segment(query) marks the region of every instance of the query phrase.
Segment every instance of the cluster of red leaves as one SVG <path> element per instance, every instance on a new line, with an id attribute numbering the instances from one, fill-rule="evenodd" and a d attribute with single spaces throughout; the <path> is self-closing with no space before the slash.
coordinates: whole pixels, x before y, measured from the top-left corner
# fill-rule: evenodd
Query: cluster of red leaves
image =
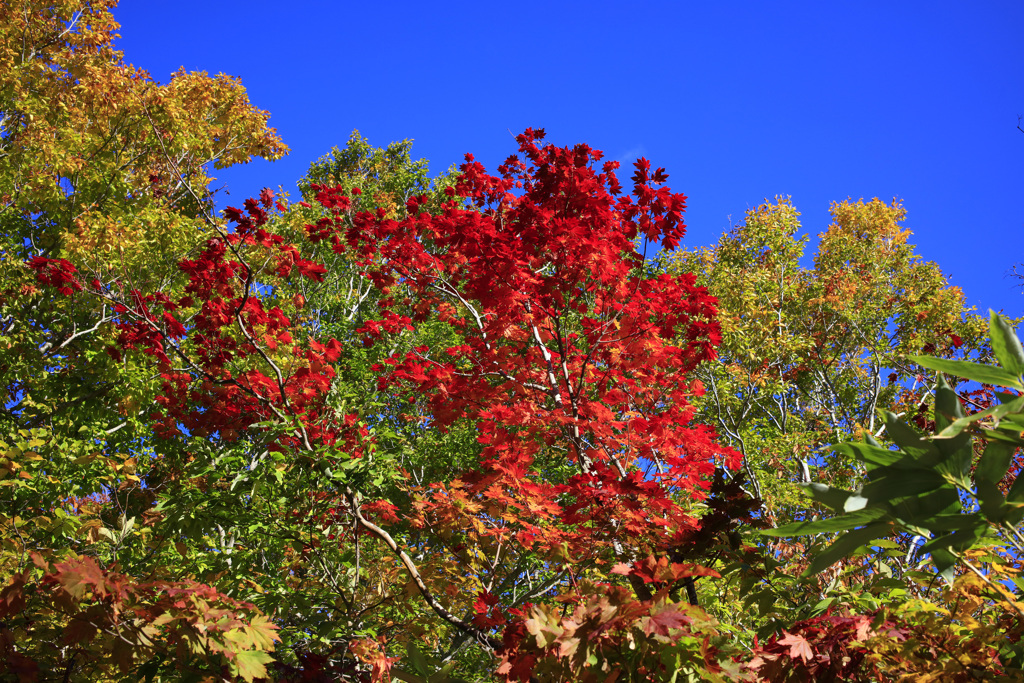
<path id="1" fill-rule="evenodd" d="M 411 198 L 403 220 L 387 220 L 381 212 L 351 214 L 351 201 L 340 188 L 316 187 L 318 202 L 331 213 L 306 229 L 312 241 L 327 240 L 335 251 L 350 253 L 385 294 L 382 317 L 361 328 L 370 344 L 384 332 L 402 331 L 433 316 L 450 327 L 463 343 L 443 349 L 418 348 L 392 356 L 379 366 L 381 388 L 414 396 L 440 429 L 467 418 L 480 430 L 480 469 L 462 475 L 458 494 L 438 486 L 420 511 L 436 523 L 454 523 L 467 498 L 498 506 L 522 545 L 590 553 L 626 536 L 653 549 L 695 525 L 678 504 L 678 492 L 701 493 L 714 469 L 715 457 L 735 455 L 716 445 L 714 431 L 690 424 L 689 394 L 699 391 L 686 377 L 697 364 L 712 357 L 720 336 L 713 299 L 688 276 L 643 276 L 644 257 L 637 249 L 638 236 L 672 249 L 684 233 L 685 197 L 660 186 L 668 178 L 662 168 L 651 173 L 647 160 L 637 161 L 632 195 L 621 194 L 613 161 L 594 169 L 602 154 L 582 144 L 572 148 L 538 147 L 544 132 L 529 130 L 518 138 L 525 161 L 513 155 L 492 177 L 469 154 L 458 181 L 440 211 L 423 211 L 427 197 Z M 555 450 L 576 464 L 578 473 L 559 483 L 539 475 L 542 463 Z"/>
<path id="2" fill-rule="evenodd" d="M 441 210 L 425 211 L 426 197 L 411 198 L 402 220 L 388 219 L 384 211 L 354 213 L 342 188 L 314 187 L 328 215 L 306 229 L 309 237 L 353 258 L 383 295 L 380 316 L 359 328 L 365 344 L 387 343 L 427 321 L 444 323 L 460 343 L 444 348 L 419 347 L 395 353 L 375 368 L 381 389 L 411 398 L 440 431 L 467 420 L 479 431 L 479 465 L 446 484 L 438 482 L 419 491 L 409 523 L 425 528 L 458 528 L 468 523 L 497 538 L 570 562 L 608 559 L 624 544 L 639 552 L 664 554 L 693 539 L 700 522 L 687 512 L 688 499 L 705 497 L 717 462 L 735 469 L 740 455 L 717 444 L 713 429 L 692 425 L 689 398 L 704 389 L 687 374 L 713 356 L 720 336 L 714 299 L 688 275 L 647 276 L 640 246 L 647 239 L 672 250 L 683 236 L 685 197 L 663 186 L 668 176 L 642 158 L 636 164 L 631 195 L 621 193 L 613 161 L 595 169 L 603 154 L 582 144 L 573 148 L 539 147 L 544 132 L 528 130 L 518 138 L 525 161 L 513 155 L 492 177 L 470 155 Z M 275 197 L 266 190 L 258 199 L 226 212 L 237 228 L 208 240 L 198 257 L 178 264 L 189 281 L 181 296 L 131 291 L 116 296 L 94 285 L 91 292 L 116 304 L 119 350 L 138 350 L 153 357 L 164 380 L 153 419 L 158 435 L 235 439 L 258 422 L 298 420 L 302 433 L 284 437 L 272 447 L 310 454 L 320 446 L 344 443 L 342 450 L 357 454 L 369 435 L 351 416 L 335 415 L 324 402 L 343 348 L 338 340 L 294 342 L 294 324 L 279 307 L 266 305 L 259 278 L 300 276 L 320 280 L 325 270 L 268 228 Z M 662 598 L 636 601 L 625 589 L 598 587 L 578 607 L 573 623 L 588 624 L 617 648 L 637 627 L 644 638 L 667 638 L 691 618 Z M 631 581 L 656 583 L 661 591 L 700 570 L 663 561 L 625 571 Z M 532 656 L 522 641 L 531 620 L 517 619 L 504 631 L 509 678 L 518 677 Z M 494 628 L 506 612 L 493 596 L 481 596 L 476 617 L 481 629 Z M 73 265 L 35 265 L 52 286 L 72 286 Z M 363 508 L 394 520 L 395 506 L 367 501 Z M 373 665 L 385 672 L 389 660 L 383 653 Z M 619 615 L 609 622 L 609 599 Z"/>
<path id="3" fill-rule="evenodd" d="M 70 296 L 76 291 L 81 291 L 83 288 L 77 277 L 77 268 L 71 263 L 64 259 L 50 259 L 38 255 L 27 262 L 28 267 L 34 271 L 38 282 L 56 288 L 63 296 Z"/>
<path id="4" fill-rule="evenodd" d="M 705 501 L 706 511 L 701 515 L 699 527 L 679 537 L 669 553 L 670 559 L 677 562 L 707 558 L 709 549 L 721 544 L 741 526 L 748 528 L 764 528 L 769 524 L 754 514 L 761 509 L 762 504 L 760 500 L 752 497 L 743 489 L 743 477 L 742 473 L 727 481 L 723 469 L 717 469 L 710 488 L 708 497 Z"/>
<path id="5" fill-rule="evenodd" d="M 611 680 L 667 680 L 684 664 L 705 672 L 721 673 L 720 654 L 709 640 L 715 633 L 713 623 L 702 610 L 671 600 L 670 595 L 683 579 L 702 576 L 718 577 L 718 573 L 702 567 L 669 562 L 664 558 L 649 558 L 631 565 L 619 564 L 611 571 L 624 576 L 633 576 L 656 587 L 657 591 L 650 600 L 638 600 L 632 592 L 622 587 L 603 584 L 581 586 L 583 592 L 559 597 L 566 607 L 539 605 L 532 607 L 526 617 L 511 624 L 505 629 L 498 673 L 507 681 L 530 681 L 541 675 L 546 680 L 600 681 Z M 610 668 L 606 663 L 612 661 L 618 665 Z M 667 656 L 671 650 L 678 658 Z"/>
<path id="6" fill-rule="evenodd" d="M 265 227 L 275 200 L 272 192 L 264 190 L 259 201 L 252 199 L 245 201 L 245 212 L 230 207 L 225 214 L 237 224 L 234 232 L 210 239 L 196 259 L 181 260 L 178 268 L 190 278 L 182 296 L 173 299 L 161 293 L 146 295 L 132 291 L 114 307 L 122 317 L 118 324 L 120 350 L 139 349 L 155 357 L 162 372 L 163 386 L 158 401 L 164 412 L 154 415 L 160 436 L 170 437 L 181 433 L 182 428 L 198 436 L 217 436 L 231 441 L 252 424 L 286 415 L 301 417 L 310 440 L 329 445 L 336 442 L 342 430 L 321 403 L 336 373 L 332 365 L 340 357 L 341 345 L 336 339 L 299 345 L 293 339 L 294 322 L 277 306 L 268 307 L 259 293 L 258 273 L 249 264 L 255 262 L 270 262 L 268 269 L 275 277 L 289 277 L 294 271 L 303 277 L 321 281 L 324 267 L 301 257 L 299 249 Z M 180 311 L 193 310 L 199 301 L 198 310 L 186 321 L 178 317 Z"/>
<path id="7" fill-rule="evenodd" d="M 800 621 L 765 642 L 756 643 L 744 669 L 765 681 L 917 680 L 940 681 L 1019 680 L 999 657 L 999 643 L 983 632 L 971 636 L 941 627 L 948 617 L 918 621 L 894 614 L 884 609 L 866 614 L 851 614 L 829 610 L 820 616 Z M 1019 641 L 1019 625 L 1011 616 L 1004 623 L 990 626 L 1011 642 Z"/>
<path id="8" fill-rule="evenodd" d="M 796 623 L 792 628 L 755 647 L 753 657 L 747 666 L 763 680 L 779 681 L 798 680 L 838 680 L 859 676 L 864 672 L 865 658 L 870 653 L 864 643 L 878 634 L 899 640 L 905 639 L 905 632 L 899 630 L 894 623 L 884 620 L 876 624 L 871 616 L 834 614 L 828 612 L 823 615 Z"/>
<path id="9" fill-rule="evenodd" d="M 161 581 L 138 582 L 127 576 L 102 567 L 91 557 L 81 556 L 50 564 L 37 554 L 31 553 L 35 567 L 15 576 L 0 593 L 0 623 L 25 611 L 27 600 L 46 601 L 58 620 L 63 622 L 61 641 L 64 646 L 73 646 L 82 658 L 101 657 L 113 662 L 123 672 L 161 653 L 174 656 L 186 662 L 198 657 L 216 662 L 233 663 L 236 669 L 244 670 L 253 651 L 273 650 L 277 627 L 261 616 L 253 605 L 233 599 L 204 584 Z M 2 627 L 0 645 L 5 646 L 0 671 L 18 675 L 20 680 L 36 680 L 40 672 L 36 661 L 12 648 L 7 629 Z M 42 581 L 37 582 L 31 577 L 37 569 L 43 571 Z"/>

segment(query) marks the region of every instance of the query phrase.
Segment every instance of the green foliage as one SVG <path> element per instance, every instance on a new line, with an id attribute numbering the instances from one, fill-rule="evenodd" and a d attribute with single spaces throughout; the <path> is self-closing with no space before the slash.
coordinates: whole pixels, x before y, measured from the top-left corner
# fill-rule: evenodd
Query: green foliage
<path id="1" fill-rule="evenodd" d="M 295 202 L 268 192 L 245 209 L 265 212 L 267 243 L 242 240 L 213 214 L 209 170 L 287 151 L 236 79 L 181 71 L 160 85 L 114 50 L 113 1 L 18 2 L 0 9 L 0 678 L 69 681 L 341 680 L 458 683 L 503 680 L 1019 680 L 1022 663 L 1024 479 L 1019 476 L 1024 428 L 1024 351 L 1010 321 L 992 313 L 987 331 L 935 264 L 922 262 L 909 243 L 901 204 L 838 202 L 809 268 L 797 210 L 785 198 L 761 205 L 711 248 L 663 256 L 656 266 L 627 259 L 629 223 L 596 193 L 580 193 L 580 215 L 548 224 L 544 210 L 519 212 L 480 195 L 451 204 L 458 178 L 453 171 L 433 178 L 406 140 L 377 149 L 357 133 L 310 166 Z M 236 285 L 289 325 L 273 335 L 235 309 L 222 376 L 194 374 L 187 398 L 202 418 L 184 430 L 181 414 L 160 424 L 174 373 L 207 360 L 197 322 Z M 316 400 L 234 428 L 212 423 L 217 401 L 256 366 L 322 380 Z M 692 303 L 717 297 L 722 337 L 718 355 L 682 381 L 673 342 L 708 358 L 717 323 L 702 312 L 692 334 L 676 319 L 653 333 L 669 283 Z M 221 289 L 187 302 L 184 263 L 204 258 L 214 235 L 234 247 Z M 702 426 L 665 448 L 656 440 L 692 416 L 742 453 L 738 470 L 718 466 L 730 456 Z M 648 203 L 677 221 L 680 200 L 640 163 Z M 397 234 L 455 211 L 473 229 L 458 243 L 442 230 Z M 474 322 L 472 312 L 503 283 L 494 263 L 520 268 L 521 282 Z M 148 322 L 173 362 L 160 366 L 154 346 L 124 340 L 128 322 Z M 425 277 L 385 272 L 414 248 Z M 621 230 L 621 254 L 592 231 L 603 219 Z M 416 322 L 370 339 L 386 311 Z M 449 394 L 423 370 L 476 380 Z M 407 358 L 407 381 L 382 382 L 382 365 Z M 666 467 L 685 473 L 657 497 L 649 495 Z M 509 216 L 527 226 L 497 252 Z M 665 391 L 693 397 L 665 418 Z M 407 252 L 368 248 L 370 229 Z M 146 312 L 163 302 L 180 335 Z M 552 170 L 560 152 L 523 145 Z M 616 282 L 618 296 L 594 294 L 598 276 Z M 624 313 L 626 290 L 652 302 Z M 551 284 L 535 302 L 521 293 L 540 281 Z M 655 384 L 639 387 L 635 378 L 646 361 Z M 560 269 L 584 276 L 563 292 Z M 443 273 L 444 256 L 475 244 Z M 303 276 L 296 264 L 322 266 L 320 276 Z M 326 225 L 338 240 L 310 236 Z"/>
<path id="2" fill-rule="evenodd" d="M 664 269 L 691 273 L 717 297 L 723 332 L 717 360 L 698 369 L 697 418 L 715 427 L 722 439 L 744 453 L 743 482 L 748 491 L 763 502 L 762 527 L 804 523 L 822 511 L 856 509 L 864 500 L 853 493 L 867 483 L 868 471 L 852 450 L 832 450 L 829 445 L 852 439 L 881 438 L 886 429 L 879 410 L 897 413 L 919 427 L 927 422 L 933 395 L 923 367 L 912 360 L 917 354 L 932 353 L 956 361 L 983 347 L 984 322 L 966 307 L 962 293 L 948 283 L 937 264 L 923 262 L 908 241 L 910 233 L 900 225 L 906 213 L 899 203 L 848 201 L 832 204 L 832 223 L 822 233 L 810 267 L 806 263 L 800 215 L 786 197 L 755 208 L 713 247 L 682 252 L 664 259 Z M 832 532 L 787 538 L 743 534 L 742 552 L 722 548 L 723 583 L 703 596 L 713 613 L 767 637 L 800 616 L 842 582 L 868 579 L 837 576 L 838 568 L 816 576 L 802 574 L 825 540 L 857 529 L 840 520 Z M 842 536 L 836 550 L 854 550 L 863 543 L 859 533 Z M 887 562 L 902 573 L 910 535 L 897 539 L 904 551 Z M 794 483 L 802 484 L 817 505 L 809 514 Z M 858 511 L 864 525 L 881 520 L 878 509 Z M 880 445 L 883 461 L 881 465 L 894 466 Z"/>
<path id="3" fill-rule="evenodd" d="M 993 581 L 964 556 L 975 548 L 1019 555 L 1024 551 L 1024 541 L 1019 526 L 1024 514 L 1021 480 L 1017 475 L 1005 491 L 1001 487 L 1018 448 L 1024 446 L 1024 401 L 1018 393 L 998 393 L 998 404 L 966 418 L 960 398 L 940 374 L 937 384 L 933 434 L 920 433 L 890 412 L 884 412 L 886 433 L 897 449 L 884 449 L 868 434 L 862 442 L 839 443 L 835 449 L 861 461 L 867 473 L 867 482 L 851 492 L 820 484 L 803 485 L 810 497 L 831 509 L 837 516 L 827 519 L 797 522 L 760 532 L 771 537 L 843 533 L 824 550 L 816 554 L 804 574 L 817 574 L 872 542 L 906 533 L 926 539 L 919 551 L 930 556 L 931 565 L 950 583 L 962 565 L 979 577 L 997 597 L 1024 617 L 1024 606 L 1009 588 Z M 1002 317 L 991 311 L 989 329 L 999 366 L 915 356 L 916 363 L 962 378 L 1021 389 L 1021 346 L 1017 335 Z"/>
<path id="4" fill-rule="evenodd" d="M 754 493 L 765 501 L 768 513 L 776 523 L 785 523 L 798 503 L 787 482 L 804 480 L 817 468 L 816 477 L 836 486 L 856 486 L 863 474 L 852 461 L 829 459 L 827 445 L 879 430 L 877 408 L 917 413 L 929 393 L 911 356 L 925 352 L 953 356 L 981 345 L 983 323 L 965 307 L 962 292 L 948 283 L 936 264 L 922 262 L 907 241 L 910 233 L 899 225 L 906 213 L 899 203 L 848 201 L 832 205 L 832 224 L 822 233 L 812 269 L 802 265 L 807 236 L 800 236 L 799 214 L 786 197 L 749 211 L 744 222 L 723 236 L 716 246 L 671 255 L 664 266 L 671 272 L 692 272 L 718 299 L 723 333 L 718 362 L 707 364 L 699 374 L 705 393 L 696 402 L 699 418 L 716 427 L 722 437 L 745 454 L 744 470 Z"/>

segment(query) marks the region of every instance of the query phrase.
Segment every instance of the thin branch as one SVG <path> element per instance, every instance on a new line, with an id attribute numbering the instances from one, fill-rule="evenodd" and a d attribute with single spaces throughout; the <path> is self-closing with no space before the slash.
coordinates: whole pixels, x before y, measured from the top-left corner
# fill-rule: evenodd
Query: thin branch
<path id="1" fill-rule="evenodd" d="M 426 603 L 443 619 L 460 630 L 470 633 L 482 645 L 492 650 L 501 648 L 502 642 L 489 636 L 483 631 L 459 619 L 438 602 L 424 581 L 415 563 L 404 550 L 402 550 L 388 532 L 362 516 L 361 510 L 354 495 L 349 492 L 352 510 L 359 525 L 381 540 L 399 559 L 413 580 Z"/>

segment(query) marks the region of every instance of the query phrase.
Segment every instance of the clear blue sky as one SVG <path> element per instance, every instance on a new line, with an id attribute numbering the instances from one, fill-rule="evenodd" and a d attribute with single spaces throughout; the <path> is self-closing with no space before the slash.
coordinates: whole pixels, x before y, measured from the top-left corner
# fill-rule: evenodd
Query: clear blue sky
<path id="1" fill-rule="evenodd" d="M 990 306 L 1016 316 L 1024 313 L 1024 296 L 1006 271 L 1024 259 L 1024 134 L 1016 129 L 1018 114 L 1024 114 L 1024 2 L 558 2 L 393 2 L 126 0 L 115 10 L 126 58 L 164 83 L 178 67 L 241 76 L 254 104 L 271 112 L 271 122 L 293 151 L 275 164 L 259 162 L 219 173 L 232 195 L 220 202 L 238 203 L 264 186 L 292 188 L 310 163 L 357 129 L 377 147 L 403 138 L 415 138 L 414 153 L 440 172 L 472 151 L 490 170 L 516 149 L 510 133 L 542 126 L 557 145 L 584 142 L 626 163 L 641 154 L 670 172 L 669 186 L 689 195 L 687 246 L 707 245 L 766 197 L 789 194 L 813 236 L 827 226 L 829 203 L 846 198 L 901 198 L 909 212 L 907 224 L 924 259 L 936 261 L 982 312 Z"/>

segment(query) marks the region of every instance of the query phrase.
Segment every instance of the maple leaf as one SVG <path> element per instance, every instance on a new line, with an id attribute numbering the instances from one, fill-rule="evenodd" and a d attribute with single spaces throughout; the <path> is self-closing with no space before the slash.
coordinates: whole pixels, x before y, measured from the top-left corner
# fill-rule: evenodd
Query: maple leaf
<path id="1" fill-rule="evenodd" d="M 6 659 L 5 666 L 7 670 L 17 676 L 19 683 L 32 683 L 38 680 L 40 671 L 39 665 L 36 661 L 29 657 L 13 651 L 6 651 L 4 655 Z"/>
<path id="2" fill-rule="evenodd" d="M 76 618 L 71 620 L 65 627 L 62 637 L 62 643 L 68 644 L 89 643 L 97 632 L 97 627 L 86 618 Z"/>
<path id="3" fill-rule="evenodd" d="M 23 610 L 25 606 L 25 598 L 24 593 L 25 583 L 28 573 L 19 575 L 17 574 L 11 577 L 9 584 L 0 591 L 0 618 L 4 618 L 11 614 L 15 614 Z"/>
<path id="4" fill-rule="evenodd" d="M 104 592 L 105 575 L 101 567 L 92 558 L 82 557 L 55 565 L 55 578 L 65 590 L 76 600 L 81 600 L 89 590 Z"/>
<path id="5" fill-rule="evenodd" d="M 650 615 L 644 622 L 643 631 L 648 635 L 654 634 L 668 637 L 670 629 L 676 629 L 681 628 L 687 625 L 691 622 L 691 618 L 683 612 L 674 604 L 669 604 L 663 609 Z"/>
<path id="6" fill-rule="evenodd" d="M 279 628 L 276 624 L 272 623 L 267 616 L 259 614 L 250 618 L 247 623 L 226 633 L 224 637 L 244 648 L 254 648 L 260 650 L 273 650 L 275 642 L 281 640 L 276 632 Z"/>
<path id="7" fill-rule="evenodd" d="M 631 574 L 633 570 L 632 566 L 628 564 L 620 562 L 615 565 L 610 571 L 611 573 L 620 575 L 627 576 Z"/>
<path id="8" fill-rule="evenodd" d="M 788 633 L 787 631 L 783 630 L 785 637 L 777 641 L 780 645 L 789 645 L 789 656 L 794 659 L 799 658 L 806 662 L 814 658 L 814 652 L 810 643 L 802 635 Z"/>
<path id="9" fill-rule="evenodd" d="M 856 618 L 856 632 L 855 639 L 859 641 L 865 641 L 873 635 L 874 631 L 872 627 L 872 620 L 868 617 L 862 615 Z"/>
<path id="10" fill-rule="evenodd" d="M 267 675 L 266 664 L 273 662 L 274 660 L 272 656 L 266 652 L 258 650 L 249 650 L 236 653 L 231 665 L 234 673 L 242 677 L 247 683 L 251 683 L 255 678 L 265 678 Z"/>

